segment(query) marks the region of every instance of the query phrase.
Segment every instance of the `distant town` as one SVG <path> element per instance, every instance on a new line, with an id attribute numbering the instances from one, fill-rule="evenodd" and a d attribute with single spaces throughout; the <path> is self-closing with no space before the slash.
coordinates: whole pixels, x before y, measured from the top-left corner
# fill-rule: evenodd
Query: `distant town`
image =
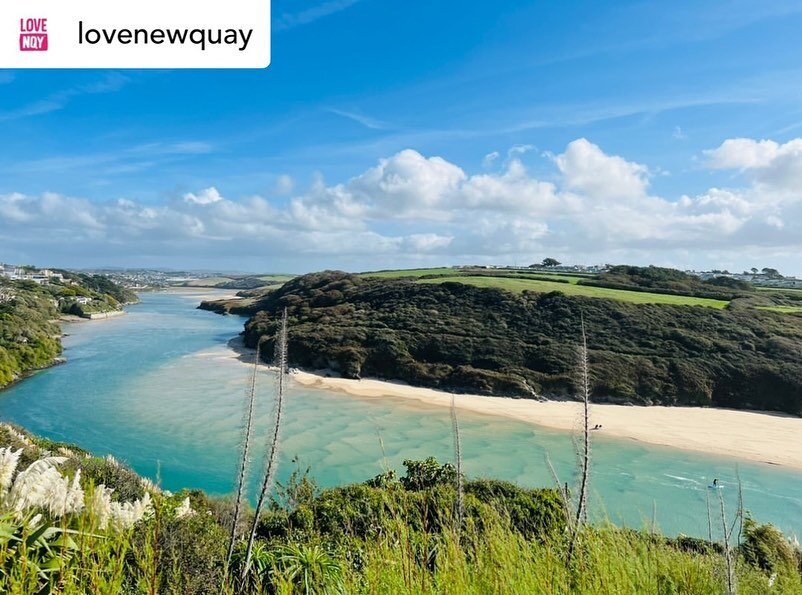
<path id="1" fill-rule="evenodd" d="M 56 281 L 60 283 L 65 282 L 64 276 L 60 273 L 49 269 L 40 269 L 30 266 L 22 266 L 7 264 L 0 264 L 0 274 L 4 277 L 13 280 L 27 280 L 39 284 L 45 284 Z"/>
<path id="2" fill-rule="evenodd" d="M 210 280 L 225 277 L 235 279 L 253 277 L 254 273 L 236 273 L 216 271 L 178 271 L 147 269 L 102 269 L 83 269 L 74 271 L 89 274 L 104 275 L 126 288 L 134 290 L 166 288 L 206 279 Z M 722 276 L 744 281 L 757 286 L 783 288 L 802 288 L 802 279 L 791 276 L 784 276 L 777 269 L 767 267 L 760 269 L 754 268 L 738 273 L 715 269 L 707 271 L 685 270 L 687 274 L 693 275 L 705 280 Z M 538 270 L 546 272 L 594 275 L 606 272 L 614 265 L 610 264 L 585 265 L 579 264 L 564 264 L 552 258 L 546 258 L 541 262 L 525 266 L 495 265 L 455 265 L 451 267 L 456 270 L 465 269 L 480 269 L 517 271 L 518 270 Z M 13 280 L 25 280 L 40 284 L 56 283 L 68 285 L 74 283 L 64 276 L 60 270 L 44 268 L 40 269 L 33 266 L 0 263 L 0 276 Z"/>
<path id="3" fill-rule="evenodd" d="M 180 271 L 166 271 L 139 269 L 85 269 L 77 270 L 73 272 L 103 275 L 108 277 L 126 288 L 134 290 L 140 289 L 161 288 L 177 285 L 189 281 L 219 276 L 219 273 L 192 272 Z M 0 276 L 11 280 L 24 281 L 30 281 L 41 285 L 55 283 L 68 285 L 74 282 L 64 276 L 62 271 L 44 268 L 40 269 L 33 266 L 8 264 L 0 263 Z"/>

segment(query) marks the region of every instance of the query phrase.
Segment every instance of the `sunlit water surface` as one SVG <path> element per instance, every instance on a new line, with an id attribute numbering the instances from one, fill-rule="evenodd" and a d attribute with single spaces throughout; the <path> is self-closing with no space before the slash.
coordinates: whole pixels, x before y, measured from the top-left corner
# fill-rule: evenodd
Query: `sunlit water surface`
<path id="1" fill-rule="evenodd" d="M 169 489 L 200 488 L 219 495 L 232 492 L 249 367 L 233 358 L 227 344 L 242 329 L 243 319 L 196 310 L 197 293 L 144 293 L 141 304 L 129 308 L 129 315 L 109 320 L 65 325 L 65 354 L 69 363 L 43 371 L 0 394 L 0 416 L 45 437 L 75 443 L 99 455 L 112 454 Z M 802 473 L 782 468 L 727 459 L 613 439 L 597 433 L 593 451 L 592 495 L 595 516 L 640 528 L 651 523 L 654 514 L 663 532 L 707 535 L 706 496 L 719 497 L 706 487 L 715 476 L 728 486 L 723 490 L 730 514 L 736 499 L 736 467 L 741 476 L 746 506 L 760 521 L 771 521 L 790 534 L 802 536 Z M 280 476 L 285 477 L 293 470 L 295 456 L 323 487 L 367 480 L 389 466 L 400 470 L 404 459 L 418 459 L 433 455 L 442 460 L 454 460 L 449 409 L 396 399 L 365 399 L 293 386 L 288 394 L 282 437 Z M 464 467 L 469 477 L 495 477 L 530 486 L 554 485 L 545 461 L 547 452 L 563 481 L 574 482 L 575 456 L 571 435 L 509 420 L 460 412 Z M 259 376 L 259 427 L 261 445 L 270 424 L 273 390 L 273 376 L 265 370 Z"/>

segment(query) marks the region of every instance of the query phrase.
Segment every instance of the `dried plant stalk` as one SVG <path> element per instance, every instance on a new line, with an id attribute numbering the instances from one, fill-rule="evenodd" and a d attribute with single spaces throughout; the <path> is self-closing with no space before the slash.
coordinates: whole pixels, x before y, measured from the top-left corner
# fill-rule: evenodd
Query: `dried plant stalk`
<path id="1" fill-rule="evenodd" d="M 259 495 L 256 506 L 246 549 L 245 561 L 242 572 L 243 583 L 249 572 L 256 532 L 261 511 L 268 493 L 274 483 L 278 457 L 278 451 L 283 410 L 287 370 L 287 342 L 288 338 L 287 321 L 287 311 L 285 307 L 276 342 L 276 361 L 278 366 L 277 375 L 277 388 L 276 409 L 273 430 L 270 436 L 264 474 Z"/>
<path id="2" fill-rule="evenodd" d="M 461 531 L 464 515 L 464 492 L 462 468 L 461 440 L 459 423 L 455 401 L 455 396 L 452 392 L 451 405 L 451 412 L 452 430 L 454 441 L 454 449 L 456 472 L 456 507 L 457 529 Z"/>
<path id="3" fill-rule="evenodd" d="M 574 529 L 569 549 L 569 558 L 572 557 L 581 525 L 587 520 L 587 507 L 589 484 L 589 473 L 591 457 L 590 422 L 589 408 L 590 398 L 590 376 L 586 332 L 583 318 L 581 318 L 581 326 L 582 342 L 580 346 L 580 389 L 583 407 L 583 432 L 582 451 L 580 457 L 580 485 L 576 513 L 573 525 Z"/>
<path id="4" fill-rule="evenodd" d="M 243 442 L 240 465 L 237 480 L 237 491 L 230 535 L 229 545 L 224 573 L 223 585 L 225 583 L 233 555 L 246 487 L 248 471 L 250 462 L 250 453 L 252 441 L 255 404 L 256 398 L 256 386 L 261 344 L 261 339 L 257 343 L 247 396 Z"/>

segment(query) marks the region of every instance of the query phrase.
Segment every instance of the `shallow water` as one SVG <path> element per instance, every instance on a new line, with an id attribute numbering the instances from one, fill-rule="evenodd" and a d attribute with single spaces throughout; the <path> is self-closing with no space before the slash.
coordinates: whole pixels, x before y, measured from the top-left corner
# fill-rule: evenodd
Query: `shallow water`
<path id="1" fill-rule="evenodd" d="M 173 491 L 188 486 L 219 494 L 232 492 L 249 367 L 232 358 L 226 343 L 241 330 L 243 319 L 196 310 L 198 294 L 146 293 L 128 315 L 110 320 L 65 325 L 65 354 L 69 363 L 41 372 L 0 394 L 0 417 L 49 438 L 75 443 L 99 455 L 112 454 Z M 772 466 L 698 454 L 596 435 L 593 452 L 592 500 L 594 516 L 637 527 L 649 525 L 655 512 L 658 526 L 669 534 L 707 535 L 706 495 L 713 476 L 722 480 L 729 513 L 737 500 L 736 467 L 741 476 L 746 506 L 758 520 L 774 522 L 789 534 L 802 535 L 802 472 Z M 449 409 L 397 399 L 366 399 L 293 386 L 288 393 L 279 472 L 284 478 L 293 470 L 296 456 L 323 487 L 365 480 L 390 467 L 402 470 L 402 460 L 433 455 L 444 461 L 454 459 Z M 470 477 L 497 477 L 533 486 L 554 484 L 544 460 L 547 452 L 563 481 L 574 482 L 575 454 L 570 434 L 505 419 L 460 412 L 464 467 Z M 259 379 L 260 393 L 259 414 L 260 444 L 267 434 L 272 404 L 273 375 L 263 370 Z"/>

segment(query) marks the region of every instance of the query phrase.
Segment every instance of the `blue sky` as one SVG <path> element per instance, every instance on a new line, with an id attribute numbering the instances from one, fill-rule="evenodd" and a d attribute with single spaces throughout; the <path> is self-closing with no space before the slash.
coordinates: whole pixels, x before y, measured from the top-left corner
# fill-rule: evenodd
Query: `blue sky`
<path id="1" fill-rule="evenodd" d="M 162 266 L 297 272 L 321 268 L 360 269 L 475 262 L 528 263 L 550 255 L 571 262 L 628 262 L 739 269 L 769 266 L 802 275 L 802 102 L 802 65 L 797 40 L 802 24 L 802 5 L 797 1 L 639 2 L 461 2 L 401 3 L 382 0 L 274 0 L 272 65 L 264 71 L 0 71 L 0 260 L 63 266 Z"/>

